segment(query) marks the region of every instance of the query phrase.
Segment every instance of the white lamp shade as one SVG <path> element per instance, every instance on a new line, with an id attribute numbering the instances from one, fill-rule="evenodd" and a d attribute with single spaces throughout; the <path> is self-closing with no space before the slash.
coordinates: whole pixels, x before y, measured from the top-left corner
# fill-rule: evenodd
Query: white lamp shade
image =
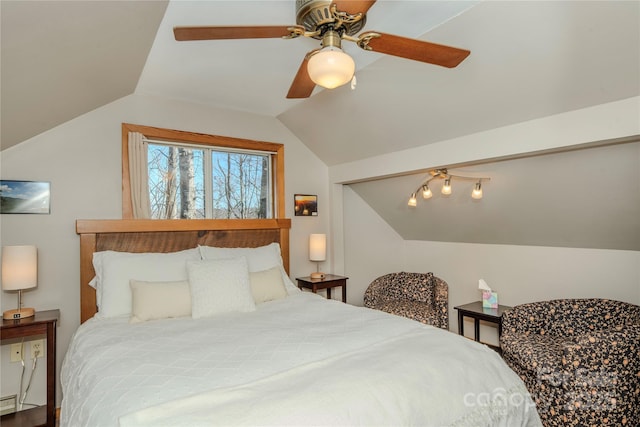
<path id="1" fill-rule="evenodd" d="M 343 85 L 349 82 L 353 77 L 355 70 L 355 63 L 351 57 L 339 48 L 333 46 L 329 46 L 322 49 L 311 57 L 308 62 L 307 69 L 309 76 L 314 83 L 325 88 L 332 89 Z"/>
<path id="2" fill-rule="evenodd" d="M 326 260 L 326 234 L 311 234 L 309 241 L 309 260 L 318 262 Z"/>
<path id="3" fill-rule="evenodd" d="M 29 289 L 37 286 L 37 246 L 25 245 L 23 246 L 4 246 L 2 249 L 2 289 L 7 291 Z"/>

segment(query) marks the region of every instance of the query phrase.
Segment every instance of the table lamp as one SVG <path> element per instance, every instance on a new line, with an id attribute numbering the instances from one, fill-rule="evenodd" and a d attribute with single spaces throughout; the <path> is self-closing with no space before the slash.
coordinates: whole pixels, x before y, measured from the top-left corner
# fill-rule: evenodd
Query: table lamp
<path id="1" fill-rule="evenodd" d="M 22 290 L 34 288 L 37 286 L 37 250 L 36 246 L 26 245 L 21 246 L 6 246 L 2 247 L 2 289 L 5 291 L 18 291 L 18 309 L 5 311 L 3 314 L 3 319 L 20 319 L 34 316 L 35 312 L 34 308 L 22 308 Z"/>
<path id="2" fill-rule="evenodd" d="M 309 241 L 309 259 L 317 263 L 317 271 L 313 273 L 309 276 L 313 279 L 325 279 L 325 274 L 319 271 L 319 263 L 326 260 L 326 234 L 311 234 Z"/>

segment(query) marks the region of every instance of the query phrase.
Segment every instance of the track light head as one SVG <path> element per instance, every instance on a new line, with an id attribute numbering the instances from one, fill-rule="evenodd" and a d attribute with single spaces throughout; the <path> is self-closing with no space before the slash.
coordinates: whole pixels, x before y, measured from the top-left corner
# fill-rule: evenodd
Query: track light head
<path id="1" fill-rule="evenodd" d="M 432 193 L 429 187 L 426 184 L 422 186 L 422 195 L 424 199 L 428 199 L 432 197 L 433 194 Z"/>
<path id="2" fill-rule="evenodd" d="M 408 206 L 411 207 L 415 207 L 417 204 L 416 193 L 412 193 L 412 194 L 408 202 Z"/>
<path id="3" fill-rule="evenodd" d="M 482 199 L 483 195 L 483 193 L 481 185 L 481 181 L 478 181 L 475 185 L 474 189 L 472 191 L 471 195 L 473 199 Z"/>
<path id="4" fill-rule="evenodd" d="M 452 193 L 451 184 L 451 178 L 446 178 L 442 187 L 441 192 L 444 195 L 449 195 Z"/>

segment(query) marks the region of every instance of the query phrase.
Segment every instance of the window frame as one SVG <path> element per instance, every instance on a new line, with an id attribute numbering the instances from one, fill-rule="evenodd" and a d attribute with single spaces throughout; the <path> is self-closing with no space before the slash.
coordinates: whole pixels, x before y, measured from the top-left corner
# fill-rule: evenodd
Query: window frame
<path id="1" fill-rule="evenodd" d="M 131 195 L 129 166 L 128 137 L 129 132 L 139 132 L 147 138 L 172 143 L 180 143 L 212 147 L 218 147 L 271 153 L 271 180 L 273 184 L 271 191 L 273 207 L 273 215 L 275 219 L 285 218 L 284 179 L 284 145 L 277 143 L 198 133 L 139 125 L 126 123 L 122 123 L 122 219 L 133 219 L 133 209 Z"/>

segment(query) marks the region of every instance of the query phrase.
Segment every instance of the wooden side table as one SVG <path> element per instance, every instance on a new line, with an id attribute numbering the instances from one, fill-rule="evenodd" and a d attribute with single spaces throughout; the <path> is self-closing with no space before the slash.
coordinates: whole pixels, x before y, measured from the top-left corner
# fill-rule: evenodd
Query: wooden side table
<path id="1" fill-rule="evenodd" d="M 327 299 L 331 299 L 331 290 L 335 287 L 342 287 L 342 302 L 347 303 L 346 290 L 348 277 L 336 275 L 327 274 L 324 279 L 313 279 L 309 276 L 305 277 L 296 278 L 299 289 L 305 288 L 310 289 L 315 293 L 319 290 L 327 289 Z"/>
<path id="2" fill-rule="evenodd" d="M 36 312 L 34 316 L 17 320 L 3 320 L 0 330 L 0 341 L 37 335 L 46 335 L 47 391 L 47 406 L 41 406 L 1 416 L 1 423 L 3 427 L 16 426 L 38 426 L 45 425 L 49 427 L 55 427 L 56 397 L 56 327 L 60 314 L 59 309 Z"/>
<path id="3" fill-rule="evenodd" d="M 500 336 L 502 332 L 502 314 L 513 307 L 502 305 L 498 305 L 498 308 L 484 308 L 481 300 L 467 304 L 454 307 L 458 312 L 458 334 L 464 336 L 464 317 L 466 316 L 474 319 L 474 340 L 480 343 L 480 319 L 497 325 L 498 329 L 498 336 Z"/>

